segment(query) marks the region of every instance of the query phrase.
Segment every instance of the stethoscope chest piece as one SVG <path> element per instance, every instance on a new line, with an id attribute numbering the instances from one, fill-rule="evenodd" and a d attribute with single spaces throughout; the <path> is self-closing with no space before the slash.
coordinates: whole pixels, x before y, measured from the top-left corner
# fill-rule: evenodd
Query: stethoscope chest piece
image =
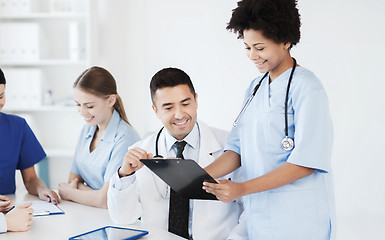
<path id="1" fill-rule="evenodd" d="M 293 139 L 290 138 L 286 136 L 283 140 L 282 139 L 281 145 L 284 150 L 289 151 L 293 149 L 294 147 L 294 143 Z"/>

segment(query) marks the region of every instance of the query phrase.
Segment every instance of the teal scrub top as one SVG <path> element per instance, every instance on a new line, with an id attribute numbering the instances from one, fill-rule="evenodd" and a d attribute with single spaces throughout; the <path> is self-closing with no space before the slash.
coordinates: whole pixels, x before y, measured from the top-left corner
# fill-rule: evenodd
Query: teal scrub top
<path id="1" fill-rule="evenodd" d="M 331 156 L 333 141 L 333 129 L 329 111 L 327 95 L 319 79 L 310 71 L 302 67 L 296 67 L 289 92 L 288 111 L 288 129 L 289 137 L 294 139 L 294 149 L 287 151 L 281 147 L 281 142 L 285 135 L 285 101 L 287 85 L 290 74 L 291 68 L 284 72 L 270 84 L 267 76 L 263 81 L 254 98 L 236 126 L 231 131 L 225 150 L 231 150 L 241 155 L 242 175 L 244 181 L 259 177 L 271 171 L 286 162 L 315 169 L 313 174 L 281 187 L 267 191 L 248 195 L 243 197 L 250 239 L 272 239 L 299 240 L 303 239 L 324 240 L 332 238 L 334 227 L 334 195 L 331 168 Z M 247 90 L 245 96 L 245 102 L 261 78 L 257 77 L 251 84 Z"/>
<path id="2" fill-rule="evenodd" d="M 90 151 L 90 145 L 96 130 L 97 126 L 84 126 L 80 134 L 74 157 L 73 166 L 72 164 L 71 172 L 82 177 L 85 183 L 90 187 L 96 190 L 101 189 L 106 182 L 109 182 L 112 176 L 118 169 L 121 165 L 129 146 L 140 140 L 139 136 L 132 126 L 131 126 L 120 117 L 118 112 L 114 110 L 105 132 L 98 147 L 91 152 Z"/>

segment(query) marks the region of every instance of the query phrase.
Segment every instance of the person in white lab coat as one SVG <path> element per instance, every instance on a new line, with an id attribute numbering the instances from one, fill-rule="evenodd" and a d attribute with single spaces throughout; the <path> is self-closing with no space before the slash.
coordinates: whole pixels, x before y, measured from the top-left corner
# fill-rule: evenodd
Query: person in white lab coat
<path id="1" fill-rule="evenodd" d="M 166 184 L 139 161 L 139 159 L 150 158 L 156 153 L 156 140 L 159 133 L 158 148 L 158 154 L 166 158 L 176 158 L 174 143 L 183 140 L 187 142 L 182 155 L 187 159 L 193 159 L 202 167 L 209 165 L 223 152 L 223 148 L 226 141 L 227 132 L 209 127 L 197 119 L 197 95 L 188 75 L 180 69 L 172 68 L 167 68 L 161 70 L 153 76 L 150 85 L 153 108 L 157 116 L 162 122 L 165 129 L 142 140 L 130 147 L 123 161 L 122 167 L 112 177 L 108 192 L 108 210 L 113 221 L 118 224 L 130 224 L 136 222 L 140 216 L 143 222 L 152 226 L 156 226 L 187 238 L 199 240 L 204 239 L 247 239 L 246 226 L 240 219 L 243 207 L 240 201 L 225 203 L 215 200 L 189 200 L 189 219 L 184 226 L 186 230 L 184 235 L 170 229 L 169 221 L 173 221 L 170 215 L 170 188 Z M 223 177 L 237 181 L 240 174 L 237 171 Z"/>

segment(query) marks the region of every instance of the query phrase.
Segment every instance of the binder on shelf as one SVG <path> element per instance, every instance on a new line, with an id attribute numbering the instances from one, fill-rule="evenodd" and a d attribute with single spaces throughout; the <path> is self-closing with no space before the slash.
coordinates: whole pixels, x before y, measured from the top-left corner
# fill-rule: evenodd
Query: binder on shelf
<path id="1" fill-rule="evenodd" d="M 29 13 L 31 10 L 31 0 L 0 0 L 0 14 L 20 14 Z"/>
<path id="2" fill-rule="evenodd" d="M 0 61 L 2 62 L 7 61 L 8 49 L 9 51 L 7 44 L 10 41 L 6 39 L 8 38 L 7 34 L 7 26 L 9 25 L 1 23 L 3 24 L 0 24 Z M 0 0 L 0 1 L 4 1 L 5 0 Z"/>
<path id="3" fill-rule="evenodd" d="M 26 13 L 30 13 L 31 11 L 31 0 L 18 0 L 17 7 L 17 13 L 25 14 Z"/>
<path id="4" fill-rule="evenodd" d="M 20 39 L 18 40 L 22 39 L 20 42 L 21 49 L 18 49 L 18 57 L 19 61 L 24 61 L 29 62 L 38 61 L 40 57 L 40 26 L 36 23 L 18 23 L 19 30 L 18 35 L 19 33 Z"/>
<path id="5" fill-rule="evenodd" d="M 18 23 L 8 22 L 6 23 L 1 23 L 0 26 L 1 43 L 0 44 L 0 58 L 4 64 L 4 62 L 8 63 L 17 62 L 31 62 L 38 61 L 40 57 L 40 26 L 36 23 Z"/>
<path id="6" fill-rule="evenodd" d="M 75 61 L 79 60 L 80 47 L 79 46 L 79 24 L 76 22 L 70 22 L 69 25 L 69 35 L 68 33 L 69 39 L 69 56 L 70 60 Z"/>
<path id="7" fill-rule="evenodd" d="M 7 95 L 7 107 L 40 107 L 42 104 L 42 75 L 40 69 L 8 68 L 4 68 L 3 70 L 7 80 L 7 87 L 6 91 Z"/>

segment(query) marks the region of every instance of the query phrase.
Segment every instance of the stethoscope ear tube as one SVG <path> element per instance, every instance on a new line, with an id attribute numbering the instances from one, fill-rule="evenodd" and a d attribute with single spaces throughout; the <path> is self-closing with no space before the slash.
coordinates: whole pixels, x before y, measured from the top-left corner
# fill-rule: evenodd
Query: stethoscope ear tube
<path id="1" fill-rule="evenodd" d="M 163 158 L 163 156 L 161 155 L 159 155 L 158 146 L 158 144 L 160 136 L 161 133 L 164 128 L 163 126 L 159 131 L 156 138 L 155 146 L 155 150 L 156 154 L 153 158 Z"/>
<path id="2" fill-rule="evenodd" d="M 234 127 L 237 126 L 238 123 L 241 117 L 247 108 L 248 106 L 251 102 L 260 86 L 263 80 L 268 74 L 268 71 L 261 79 L 257 85 L 255 87 L 252 94 L 250 96 L 242 108 L 240 112 L 235 120 L 233 124 Z"/>

